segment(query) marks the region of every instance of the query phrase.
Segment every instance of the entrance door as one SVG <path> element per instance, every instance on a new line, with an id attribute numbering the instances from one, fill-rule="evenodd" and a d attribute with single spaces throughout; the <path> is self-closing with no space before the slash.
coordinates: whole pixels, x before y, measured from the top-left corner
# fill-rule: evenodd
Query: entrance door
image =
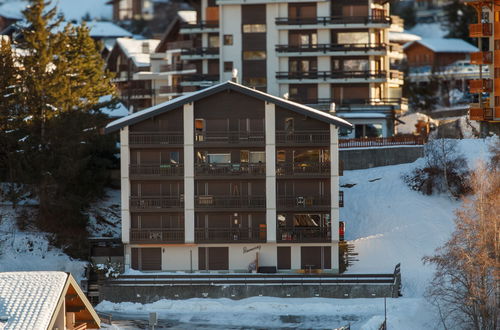
<path id="1" fill-rule="evenodd" d="M 278 247 L 277 250 L 278 269 L 291 269 L 291 247 Z"/>
<path id="2" fill-rule="evenodd" d="M 141 270 L 161 270 L 161 248 L 132 248 L 132 269 Z"/>
<path id="3" fill-rule="evenodd" d="M 199 256 L 199 270 L 228 270 L 229 266 L 228 247 L 211 247 L 207 248 L 203 247 L 200 247 L 198 252 Z"/>
<path id="4" fill-rule="evenodd" d="M 306 270 L 311 269 L 331 269 L 331 246 L 315 246 L 313 247 L 301 247 L 301 268 Z"/>

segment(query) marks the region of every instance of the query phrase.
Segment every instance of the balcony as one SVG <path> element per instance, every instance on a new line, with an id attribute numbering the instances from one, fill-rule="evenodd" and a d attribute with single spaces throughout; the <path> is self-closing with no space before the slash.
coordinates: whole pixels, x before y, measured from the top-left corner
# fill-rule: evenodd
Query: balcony
<path id="1" fill-rule="evenodd" d="M 494 113 L 493 108 L 482 108 L 477 104 L 471 104 L 471 106 L 469 110 L 469 116 L 470 120 L 481 121 L 490 121 L 494 119 Z"/>
<path id="2" fill-rule="evenodd" d="M 288 209 L 295 210 L 299 209 L 308 210 L 330 208 L 331 206 L 331 201 L 329 196 L 277 196 L 277 207 L 281 209 Z"/>
<path id="3" fill-rule="evenodd" d="M 149 179 L 170 178 L 178 178 L 184 176 L 184 168 L 183 164 L 168 164 L 142 165 L 131 164 L 129 167 L 129 174 L 132 179 Z"/>
<path id="4" fill-rule="evenodd" d="M 267 234 L 265 226 L 262 229 L 258 228 L 195 228 L 195 239 L 196 243 L 253 243 L 266 242 L 266 236 Z"/>
<path id="5" fill-rule="evenodd" d="M 204 86 L 206 87 L 211 86 L 218 82 L 220 78 L 218 74 L 190 74 L 186 75 L 182 76 L 181 86 Z"/>
<path id="6" fill-rule="evenodd" d="M 195 164 L 195 174 L 200 177 L 205 176 L 209 177 L 234 176 L 241 176 L 250 177 L 254 176 L 259 177 L 265 177 L 265 163 L 211 163 L 207 164 L 203 163 L 199 164 Z"/>
<path id="7" fill-rule="evenodd" d="M 174 72 L 191 71 L 196 70 L 196 66 L 193 64 L 177 63 L 175 64 L 161 65 L 160 67 L 160 71 L 161 73 L 170 72 Z"/>
<path id="8" fill-rule="evenodd" d="M 331 242 L 331 233 L 330 228 L 326 227 L 301 227 L 283 228 L 277 228 L 277 242 L 280 243 L 322 243 Z"/>
<path id="9" fill-rule="evenodd" d="M 303 80 L 327 81 L 336 82 L 344 82 L 348 83 L 355 82 L 383 82 L 387 80 L 387 71 L 367 71 L 363 70 L 361 71 L 296 71 L 298 72 L 291 71 L 277 72 L 275 77 L 279 80 L 290 80 L 299 82 Z"/>
<path id="10" fill-rule="evenodd" d="M 352 53 L 359 53 L 359 55 L 384 55 L 387 51 L 387 45 L 382 43 L 376 44 L 369 44 L 358 43 L 354 44 L 317 44 L 295 45 L 276 45 L 276 52 L 280 53 L 279 55 L 286 53 L 293 53 L 293 56 L 302 55 L 308 55 L 320 53 L 323 54 L 340 55 L 344 54 L 349 56 L 356 55 Z"/>
<path id="11" fill-rule="evenodd" d="M 302 177 L 318 177 L 316 176 L 324 177 L 328 177 L 330 174 L 330 162 L 278 162 L 276 165 L 276 175 L 279 177 L 283 176 Z"/>
<path id="12" fill-rule="evenodd" d="M 133 210 L 163 210 L 183 208 L 184 202 L 182 194 L 181 196 L 173 196 L 137 197 L 130 197 L 130 208 Z"/>
<path id="13" fill-rule="evenodd" d="M 181 49 L 185 48 L 189 48 L 193 47 L 193 40 L 181 40 L 183 41 L 179 41 L 167 42 L 167 50 Z"/>
<path id="14" fill-rule="evenodd" d="M 180 33 L 185 34 L 195 33 L 210 32 L 218 32 L 219 28 L 219 21 L 217 20 L 207 20 L 205 21 L 194 22 L 190 22 L 182 23 L 180 26 Z"/>
<path id="15" fill-rule="evenodd" d="M 315 131 L 276 131 L 276 144 L 279 145 L 329 145 L 330 141 L 330 131 L 326 130 L 319 130 Z"/>
<path id="16" fill-rule="evenodd" d="M 469 24 L 469 35 L 471 38 L 475 38 L 488 37 L 492 36 L 492 31 L 493 31 L 492 27 L 492 23 L 478 23 L 476 24 Z"/>
<path id="17" fill-rule="evenodd" d="M 219 48 L 217 47 L 197 47 L 195 48 L 188 48 L 182 49 L 181 54 L 182 59 L 194 60 L 197 59 L 214 59 L 219 57 Z"/>
<path id="18" fill-rule="evenodd" d="M 208 131 L 210 132 L 196 133 L 195 138 L 195 143 L 199 145 L 208 145 L 212 144 L 221 146 L 229 144 L 234 145 L 234 144 L 245 145 L 263 145 L 265 140 L 265 133 L 262 131 L 249 132 L 247 131 L 228 131 L 212 132 Z"/>
<path id="19" fill-rule="evenodd" d="M 404 78 L 404 73 L 402 71 L 396 70 L 390 70 L 389 73 L 389 78 L 392 80 L 394 80 L 401 81 L 402 84 L 402 82 Z"/>
<path id="20" fill-rule="evenodd" d="M 469 80 L 469 92 L 473 94 L 477 94 L 485 92 L 492 92 L 493 90 L 493 80 L 489 79 L 472 79 L 474 80 Z"/>
<path id="21" fill-rule="evenodd" d="M 228 196 L 218 195 L 200 195 L 195 197 L 195 205 L 197 208 L 212 209 L 224 208 L 235 209 L 249 209 L 266 208 L 266 196 L 234 196 L 230 195 Z"/>
<path id="22" fill-rule="evenodd" d="M 134 89 L 124 89 L 122 92 L 122 97 L 125 98 L 130 97 L 128 98 L 135 99 L 146 99 L 151 98 L 154 93 L 154 90 L 149 88 L 136 88 Z"/>
<path id="23" fill-rule="evenodd" d="M 303 104 L 309 105 L 319 109 L 329 111 L 331 103 L 335 103 L 336 111 L 366 110 L 371 111 L 369 110 L 385 111 L 383 110 L 392 111 L 392 110 L 399 111 L 397 110 L 406 111 L 408 108 L 408 98 L 371 98 L 349 99 L 319 98 L 313 98 L 309 99 L 301 98 L 292 98 L 290 100 Z"/>
<path id="24" fill-rule="evenodd" d="M 129 135 L 129 142 L 130 146 L 137 147 L 154 147 L 177 146 L 182 146 L 184 142 L 183 136 L 183 132 L 171 132 L 167 134 L 154 132 L 131 132 Z"/>
<path id="25" fill-rule="evenodd" d="M 151 244 L 166 243 L 184 243 L 184 228 L 154 229 L 136 229 L 132 228 L 130 231 L 130 243 L 134 244 L 147 243 Z"/>
<path id="26" fill-rule="evenodd" d="M 280 17 L 276 18 L 275 22 L 278 27 L 287 25 L 291 26 L 296 25 L 294 26 L 310 25 L 315 25 L 324 26 L 337 25 L 343 26 L 346 28 L 353 28 L 353 26 L 359 26 L 382 25 L 386 27 L 389 27 L 391 23 L 391 16 L 359 16 L 355 17 L 339 16 L 327 16 L 325 17 L 296 18 L 288 17 Z"/>
<path id="27" fill-rule="evenodd" d="M 471 53 L 471 57 L 470 62 L 472 64 L 479 65 L 492 64 L 493 62 L 493 52 L 489 51 L 484 51 L 486 52 L 477 52 Z"/>

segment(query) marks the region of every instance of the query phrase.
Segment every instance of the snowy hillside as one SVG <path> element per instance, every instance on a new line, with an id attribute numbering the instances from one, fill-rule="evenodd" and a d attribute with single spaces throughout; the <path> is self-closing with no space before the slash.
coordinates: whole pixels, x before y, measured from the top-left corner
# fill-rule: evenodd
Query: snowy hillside
<path id="1" fill-rule="evenodd" d="M 421 258 L 430 254 L 448 238 L 453 228 L 454 211 L 461 203 L 446 196 L 424 196 L 408 188 L 401 179 L 401 175 L 410 171 L 423 160 L 419 160 L 415 163 L 353 171 L 345 171 L 341 181 L 341 185 L 356 184 L 350 188 L 341 188 L 345 193 L 345 207 L 341 209 L 341 219 L 345 221 L 347 239 L 353 241 L 359 260 L 348 272 L 353 273 L 376 272 L 392 272 L 396 264 L 401 262 L 404 298 L 387 299 L 389 329 L 440 329 L 432 308 L 423 296 L 426 285 L 432 276 L 433 268 L 422 265 Z M 115 304 L 103 301 L 97 308 L 125 318 L 145 319 L 150 311 L 158 312 L 160 318 L 169 324 L 179 322 L 179 327 L 212 326 L 215 330 L 218 326 L 249 327 L 258 327 L 265 324 L 267 328 L 277 327 L 302 328 L 330 328 L 350 324 L 352 329 L 378 329 L 383 319 L 383 299 L 343 299 L 311 298 L 305 299 L 287 298 L 255 297 L 236 301 L 225 299 L 191 299 L 183 301 L 162 300 L 148 305 L 129 303 Z M 472 167 L 478 159 L 488 158 L 487 146 L 491 140 L 461 140 L 459 145 Z"/>
<path id="2" fill-rule="evenodd" d="M 112 6 L 106 4 L 107 0 L 86 0 L 82 1 L 72 0 L 60 0 L 56 1 L 52 1 L 52 5 L 57 4 L 60 12 L 62 12 L 67 20 L 81 20 L 82 17 L 88 13 L 92 19 L 101 19 L 110 20 L 112 17 Z M 22 18 L 21 12 L 26 6 L 26 0 L 0 0 L 0 13 L 9 15 L 9 17 Z"/>

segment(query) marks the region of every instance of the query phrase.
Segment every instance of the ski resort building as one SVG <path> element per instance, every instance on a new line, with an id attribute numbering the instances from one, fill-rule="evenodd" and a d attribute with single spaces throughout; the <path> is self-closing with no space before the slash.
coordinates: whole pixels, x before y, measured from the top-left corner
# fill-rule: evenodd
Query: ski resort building
<path id="1" fill-rule="evenodd" d="M 469 31 L 470 37 L 477 38 L 479 51 L 471 54 L 471 63 L 489 67 L 489 72 L 479 79 L 469 81 L 469 88 L 470 92 L 477 95 L 477 102 L 470 104 L 469 116 L 471 120 L 479 121 L 481 125 L 481 134 L 486 135 L 493 133 L 500 134 L 500 4 L 492 0 L 466 0 L 465 2 L 475 8 L 477 13 L 477 23 L 469 25 Z"/>
<path id="2" fill-rule="evenodd" d="M 326 272 L 339 272 L 339 242 L 342 238 L 344 226 L 339 217 L 339 208 L 343 203 L 343 194 L 339 190 L 339 177 L 338 134 L 340 128 L 352 128 L 351 124 L 329 112 L 321 111 L 232 82 L 227 81 L 135 113 L 111 123 L 106 127 L 106 133 L 120 131 L 121 152 L 122 238 L 125 248 L 125 268 L 149 271 L 224 271 L 247 272 L 251 270 L 286 271 L 321 269 Z"/>

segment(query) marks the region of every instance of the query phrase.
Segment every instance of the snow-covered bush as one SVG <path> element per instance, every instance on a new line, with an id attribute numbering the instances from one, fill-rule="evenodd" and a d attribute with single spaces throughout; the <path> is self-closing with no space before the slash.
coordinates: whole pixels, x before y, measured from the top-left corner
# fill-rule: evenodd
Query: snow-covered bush
<path id="1" fill-rule="evenodd" d="M 470 191 L 469 178 L 469 171 L 465 157 L 459 152 L 456 140 L 446 139 L 430 140 L 425 146 L 424 150 L 425 158 L 425 163 L 423 167 L 417 167 L 410 173 L 403 175 L 403 179 L 411 189 L 421 192 L 427 195 L 431 195 L 434 193 L 449 193 L 454 197 L 458 198 L 466 194 Z"/>
<path id="2" fill-rule="evenodd" d="M 122 266 L 121 263 L 109 261 L 109 260 L 102 264 L 97 264 L 93 265 L 94 270 L 97 273 L 104 275 L 107 278 L 112 278 L 110 277 L 116 278 L 120 275 Z"/>

